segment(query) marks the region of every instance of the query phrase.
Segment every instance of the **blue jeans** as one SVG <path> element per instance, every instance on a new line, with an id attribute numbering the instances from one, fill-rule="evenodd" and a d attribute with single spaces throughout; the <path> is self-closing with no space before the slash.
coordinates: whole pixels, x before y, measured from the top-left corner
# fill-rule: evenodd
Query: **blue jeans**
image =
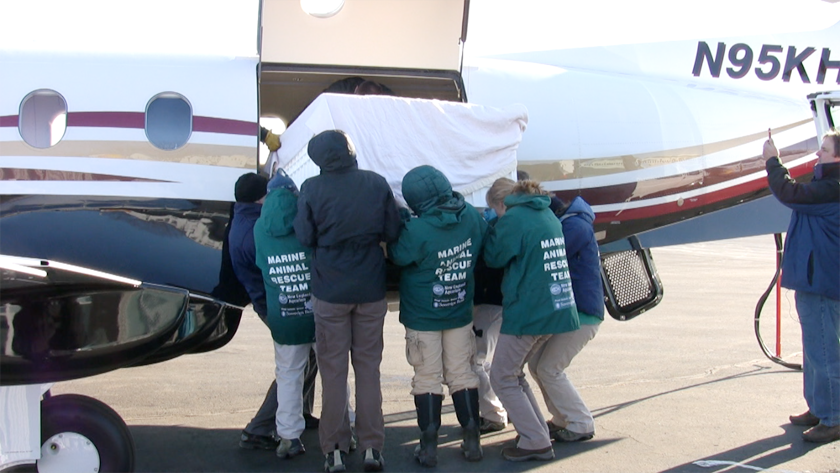
<path id="1" fill-rule="evenodd" d="M 795 291 L 796 308 L 800 318 L 804 359 L 803 364 L 804 396 L 811 413 L 820 419 L 821 423 L 827 426 L 840 425 L 840 301 L 810 293 Z"/>

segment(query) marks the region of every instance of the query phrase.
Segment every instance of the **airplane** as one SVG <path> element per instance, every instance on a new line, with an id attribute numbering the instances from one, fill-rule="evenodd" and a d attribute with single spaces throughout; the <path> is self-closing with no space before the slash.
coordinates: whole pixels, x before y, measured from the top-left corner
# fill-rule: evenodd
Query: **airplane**
<path id="1" fill-rule="evenodd" d="M 470 0 L 342 0 L 321 12 L 304 12 L 309 1 L 261 0 L 253 20 L 257 51 L 250 55 L 146 55 L 69 51 L 21 51 L 5 44 L 0 52 L 0 292 L 0 393 L 5 413 L 0 438 L 0 469 L 36 462 L 41 471 L 132 471 L 135 452 L 129 431 L 118 414 L 103 403 L 80 395 L 49 396 L 53 383 L 217 349 L 233 338 L 248 298 L 226 261 L 226 228 L 232 212 L 233 184 L 242 173 L 264 171 L 265 161 L 259 155 L 259 122 L 278 118 L 289 130 L 281 135 L 286 152 L 310 108 L 333 83 L 361 77 L 384 85 L 409 103 L 450 103 L 500 109 L 522 103 L 527 109 L 527 125 L 516 150 L 517 165 L 561 199 L 581 195 L 594 206 L 612 316 L 626 321 L 658 304 L 664 294 L 648 249 L 656 246 L 784 231 L 790 214 L 769 195 L 759 151 L 769 128 L 795 178 L 808 178 L 818 144 L 813 123 L 834 124 L 840 99 L 830 94 L 804 96 L 840 86 L 840 23 L 816 32 L 515 53 L 465 61 Z M 292 174 L 299 184 L 311 167 Z"/>

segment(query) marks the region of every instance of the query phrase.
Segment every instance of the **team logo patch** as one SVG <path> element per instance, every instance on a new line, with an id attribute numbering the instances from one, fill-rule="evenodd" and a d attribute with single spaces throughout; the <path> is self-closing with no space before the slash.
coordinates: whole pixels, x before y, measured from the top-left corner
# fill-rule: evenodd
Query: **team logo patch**
<path id="1" fill-rule="evenodd" d="M 279 301 L 281 305 L 285 305 L 288 301 L 288 297 L 284 294 L 280 294 L 278 298 Z"/>
<path id="2" fill-rule="evenodd" d="M 443 295 L 445 291 L 444 286 L 437 284 L 433 286 L 433 293 L 438 296 L 439 296 Z"/>
<path id="3" fill-rule="evenodd" d="M 559 295 L 563 292 L 562 288 L 560 284 L 552 284 L 550 287 L 550 291 L 552 295 Z"/>

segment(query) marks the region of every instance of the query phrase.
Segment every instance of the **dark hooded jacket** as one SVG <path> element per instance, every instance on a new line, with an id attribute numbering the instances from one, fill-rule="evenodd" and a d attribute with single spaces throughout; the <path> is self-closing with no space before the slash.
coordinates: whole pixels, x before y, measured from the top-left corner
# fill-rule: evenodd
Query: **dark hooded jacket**
<path id="1" fill-rule="evenodd" d="M 474 271 L 475 279 L 475 292 L 473 301 L 475 306 L 484 304 L 501 306 L 503 303 L 501 288 L 504 272 L 503 268 L 489 268 L 483 258 L 479 258 Z M 487 222 L 487 231 L 498 222 L 498 217 L 494 217 Z"/>
<path id="2" fill-rule="evenodd" d="M 310 249 L 301 245 L 294 234 L 293 221 L 297 211 L 297 198 L 292 190 L 282 188 L 270 191 L 266 198 L 261 215 L 254 227 L 254 237 L 256 249 L 256 265 L 260 268 L 266 289 L 267 323 L 275 342 L 282 345 L 297 345 L 314 342 L 315 330 L 310 288 Z"/>
<path id="3" fill-rule="evenodd" d="M 595 215 L 588 203 L 583 198 L 578 196 L 567 206 L 561 206 L 555 213 L 561 221 L 566 247 L 566 251 L 574 296 L 582 325 L 590 322 L 597 323 L 604 320 L 604 295 L 600 269 L 600 260 L 599 247 L 594 234 L 593 226 Z"/>
<path id="4" fill-rule="evenodd" d="M 505 269 L 502 285 L 503 309 L 501 333 L 514 336 L 529 335 L 546 335 L 577 330 L 580 324 L 566 258 L 565 241 L 561 223 L 549 208 L 550 198 L 543 195 L 512 194 L 505 198 L 506 212 L 488 232 L 484 248 L 484 258 L 488 266 Z"/>
<path id="5" fill-rule="evenodd" d="M 796 183 L 778 158 L 767 159 L 766 168 L 771 191 L 781 203 L 793 210 L 784 247 L 781 284 L 785 288 L 816 294 L 836 300 L 840 300 L 840 222 L 840 163 L 820 164 L 822 177 L 816 177 L 809 183 Z"/>
<path id="6" fill-rule="evenodd" d="M 454 191 L 444 175 L 431 166 L 421 166 L 410 171 L 403 180 L 402 191 L 408 205 L 418 216 L 405 222 L 399 239 L 388 246 L 388 255 L 396 265 L 402 267 L 400 282 L 400 322 L 412 330 L 425 331 L 439 331 L 462 327 L 472 322 L 472 303 L 474 288 L 473 271 L 480 253 L 486 224 L 480 213 L 463 199 L 462 195 Z"/>
<path id="7" fill-rule="evenodd" d="M 312 293 L 317 298 L 334 304 L 356 304 L 378 301 L 385 297 L 386 264 L 381 242 L 394 242 L 399 235 L 400 221 L 395 200 L 386 180 L 375 172 L 358 169 L 353 145 L 343 132 L 332 130 L 321 133 L 310 140 L 308 147 L 309 156 L 321 169 L 320 175 L 307 179 L 301 186 L 297 215 L 294 221 L 295 234 L 302 244 L 313 249 L 312 260 Z"/>
<path id="8" fill-rule="evenodd" d="M 255 203 L 239 203 L 234 204 L 234 216 L 230 226 L 229 239 L 229 252 L 234 272 L 237 278 L 247 290 L 255 311 L 261 319 L 266 320 L 266 311 L 265 290 L 259 268 L 255 265 L 255 248 L 253 232 L 254 225 L 260 215 L 262 205 Z"/>

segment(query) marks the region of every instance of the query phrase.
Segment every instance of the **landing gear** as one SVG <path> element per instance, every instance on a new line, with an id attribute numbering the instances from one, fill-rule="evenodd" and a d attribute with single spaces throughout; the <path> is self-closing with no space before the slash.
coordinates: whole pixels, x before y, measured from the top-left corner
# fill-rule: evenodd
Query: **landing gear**
<path id="1" fill-rule="evenodd" d="M 65 394 L 52 397 L 45 397 L 41 404 L 41 455 L 37 463 L 37 471 L 41 473 L 67 472 L 84 473 L 131 472 L 134 470 L 135 450 L 132 437 L 124 421 L 115 411 L 103 403 L 90 397 L 73 394 Z"/>

